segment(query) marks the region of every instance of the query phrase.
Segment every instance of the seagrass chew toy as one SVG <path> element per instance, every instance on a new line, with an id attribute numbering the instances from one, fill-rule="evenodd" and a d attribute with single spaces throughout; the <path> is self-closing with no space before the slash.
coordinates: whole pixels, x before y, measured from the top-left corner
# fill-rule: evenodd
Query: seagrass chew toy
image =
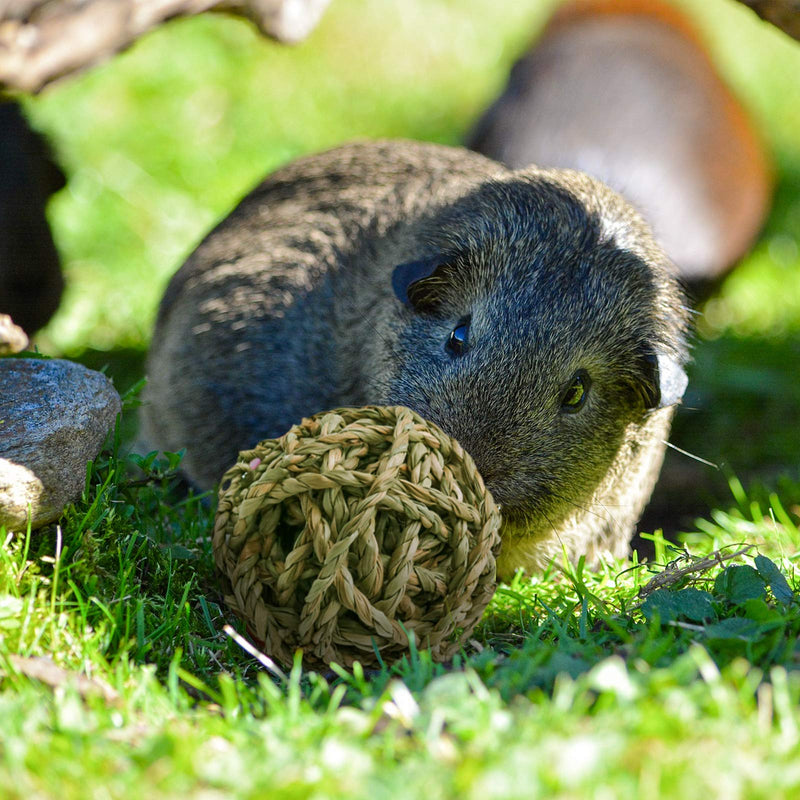
<path id="1" fill-rule="evenodd" d="M 473 462 L 456 441 L 406 407 L 371 407 L 338 409 L 306 418 L 280 438 L 262 441 L 254 449 L 241 452 L 237 463 L 223 476 L 213 536 L 214 558 L 226 584 L 226 602 L 247 624 L 249 632 L 278 663 L 290 664 L 296 648 L 302 648 L 305 666 L 391 663 L 409 650 L 408 633 L 438 661 L 449 659 L 468 638 L 496 589 L 495 561 L 499 548 L 500 514 Z"/>

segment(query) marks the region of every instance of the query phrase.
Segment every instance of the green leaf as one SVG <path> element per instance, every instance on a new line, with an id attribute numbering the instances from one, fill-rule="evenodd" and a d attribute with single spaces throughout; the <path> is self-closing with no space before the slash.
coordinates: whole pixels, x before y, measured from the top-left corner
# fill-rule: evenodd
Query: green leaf
<path id="1" fill-rule="evenodd" d="M 726 598 L 732 603 L 739 604 L 753 598 L 764 597 L 766 593 L 766 583 L 759 573 L 752 567 L 745 565 L 734 565 L 726 568 L 717 578 L 714 585 L 714 594 Z"/>
<path id="2" fill-rule="evenodd" d="M 744 612 L 744 616 L 748 619 L 762 623 L 775 623 L 784 624 L 786 620 L 785 611 L 777 609 L 769 605 L 764 598 L 751 598 L 740 605 Z"/>
<path id="3" fill-rule="evenodd" d="M 776 599 L 783 603 L 791 603 L 794 599 L 794 595 L 786 579 L 777 566 L 772 560 L 762 555 L 757 555 L 754 560 L 757 568 L 760 575 L 770 587 Z"/>
<path id="4" fill-rule="evenodd" d="M 165 548 L 171 555 L 174 559 L 196 559 L 198 554 L 179 544 L 170 544 L 165 546 Z"/>
<path id="5" fill-rule="evenodd" d="M 642 612 L 648 620 L 657 612 L 662 622 L 672 621 L 681 618 L 696 622 L 704 622 L 716 617 L 712 602 L 712 596 L 707 592 L 691 588 L 687 588 L 678 591 L 662 589 L 656 591 L 646 599 L 642 607 Z"/>
<path id="6" fill-rule="evenodd" d="M 145 455 L 140 455 L 136 453 L 130 453 L 128 457 L 131 462 L 140 469 L 145 472 L 149 472 L 152 468 L 154 463 L 159 456 L 159 451 L 152 451 Z"/>
<path id="7" fill-rule="evenodd" d="M 666 622 L 671 621 L 677 618 L 678 614 L 674 597 L 675 592 L 668 589 L 659 589 L 647 597 L 642 606 L 642 612 L 646 619 L 650 620 L 657 615 L 662 622 Z"/>
<path id="8" fill-rule="evenodd" d="M 164 451 L 163 455 L 167 461 L 168 468 L 170 471 L 174 471 L 178 469 L 185 453 L 184 449 L 176 452 Z"/>
<path id="9" fill-rule="evenodd" d="M 706 636 L 710 639 L 751 639 L 759 633 L 761 626 L 758 622 L 748 619 L 737 617 L 732 617 L 710 625 L 706 626 L 705 630 Z"/>
<path id="10" fill-rule="evenodd" d="M 686 588 L 675 593 L 677 606 L 680 615 L 692 621 L 702 622 L 716 618 L 716 613 L 713 606 L 713 596 L 708 592 L 692 588 Z"/>

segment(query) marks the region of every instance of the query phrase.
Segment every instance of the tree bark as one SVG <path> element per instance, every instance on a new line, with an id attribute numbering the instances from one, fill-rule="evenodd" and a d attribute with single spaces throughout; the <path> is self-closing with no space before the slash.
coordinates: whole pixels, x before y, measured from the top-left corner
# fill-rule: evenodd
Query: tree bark
<path id="1" fill-rule="evenodd" d="M 53 81 L 106 59 L 118 51 L 124 49 L 149 30 L 172 17 L 195 15 L 208 10 L 219 10 L 237 14 L 252 20 L 263 33 L 281 42 L 296 43 L 306 37 L 316 25 L 330 0 L 0 0 L 0 87 L 36 93 Z"/>

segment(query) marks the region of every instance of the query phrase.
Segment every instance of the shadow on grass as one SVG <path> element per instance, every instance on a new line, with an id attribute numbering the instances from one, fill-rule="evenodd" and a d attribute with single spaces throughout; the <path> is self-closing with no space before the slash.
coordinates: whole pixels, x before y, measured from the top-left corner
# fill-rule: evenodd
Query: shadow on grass
<path id="1" fill-rule="evenodd" d="M 146 350 L 135 348 L 118 348 L 110 350 L 100 350 L 88 349 L 75 356 L 73 360 L 91 369 L 104 372 L 111 380 L 122 397 L 144 377 L 145 368 Z M 135 438 L 137 430 L 137 415 L 135 411 L 123 414 L 121 422 L 121 439 L 124 445 L 129 445 Z"/>
<path id="2" fill-rule="evenodd" d="M 800 381 L 796 380 L 800 359 L 800 333 L 796 319 L 800 274 L 795 247 L 800 238 L 800 163 L 787 156 L 778 157 L 778 178 L 771 212 L 755 251 L 731 275 L 725 288 L 734 308 L 733 317 L 741 317 L 750 329 L 772 330 L 774 334 L 762 336 L 729 333 L 717 338 L 695 342 L 687 394 L 676 415 L 670 440 L 674 445 L 718 466 L 712 468 L 674 450 L 668 450 L 660 479 L 639 529 L 649 532 L 661 527 L 669 539 L 678 532 L 694 529 L 693 520 L 715 508 L 729 508 L 736 503 L 729 487 L 729 477 L 736 476 L 748 490 L 779 489 L 786 507 L 800 503 L 796 488 L 800 469 Z M 648 552 L 648 542 L 639 553 Z"/>
<path id="3" fill-rule="evenodd" d="M 797 379 L 797 367 L 800 363 L 800 334 L 781 339 L 738 338 L 729 336 L 697 343 L 690 371 L 690 382 L 685 402 L 676 415 L 671 440 L 675 446 L 717 465 L 716 469 L 672 449 L 668 450 L 660 480 L 640 526 L 646 532 L 662 527 L 668 538 L 673 538 L 678 531 L 691 529 L 694 518 L 708 515 L 711 508 L 729 508 L 735 502 L 728 484 L 729 477 L 734 474 L 748 488 L 756 490 L 759 485 L 772 489 L 779 488 L 781 477 L 796 479 L 800 474 L 800 383 Z M 788 508 L 800 502 L 800 497 L 781 497 Z"/>

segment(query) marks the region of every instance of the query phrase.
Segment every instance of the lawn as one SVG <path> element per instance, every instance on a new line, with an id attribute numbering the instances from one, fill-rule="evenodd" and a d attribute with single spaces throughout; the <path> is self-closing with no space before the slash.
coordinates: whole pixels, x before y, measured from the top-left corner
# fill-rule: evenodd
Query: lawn
<path id="1" fill-rule="evenodd" d="M 730 0 L 683 0 L 708 38 L 715 59 L 756 120 L 773 155 L 776 173 L 775 205 L 758 244 L 699 315 L 689 395 L 676 420 L 673 442 L 718 467 L 673 452 L 642 529 L 645 564 L 636 555 L 595 572 L 562 564 L 501 586 L 464 653 L 449 667 L 432 664 L 423 651 L 378 672 L 270 673 L 248 650 L 222 603 L 210 556 L 211 498 L 180 495 L 173 463 L 151 463 L 134 475 L 125 446 L 135 427 L 136 392 L 130 392 L 118 434 L 88 471 L 84 496 L 51 530 L 6 539 L 0 550 L 0 798 L 342 797 L 509 798 L 788 798 L 800 796 L 800 576 L 795 566 L 800 544 L 800 252 L 800 47 Z M 168 278 L 206 231 L 267 171 L 299 155 L 359 137 L 402 136 L 456 144 L 504 82 L 509 67 L 555 4 L 513 0 L 336 0 L 310 40 L 290 49 L 262 40 L 248 24 L 221 15 L 172 22 L 109 63 L 24 102 L 31 118 L 49 137 L 70 181 L 49 208 L 69 284 L 62 309 L 36 341 L 41 351 L 105 368 L 123 393 L 139 381 L 156 306 Z"/>

